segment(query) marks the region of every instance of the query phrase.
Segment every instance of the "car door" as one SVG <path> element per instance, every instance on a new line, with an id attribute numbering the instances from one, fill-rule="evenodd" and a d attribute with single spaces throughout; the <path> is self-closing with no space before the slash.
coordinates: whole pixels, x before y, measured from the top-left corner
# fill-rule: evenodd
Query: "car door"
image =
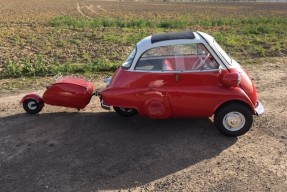
<path id="1" fill-rule="evenodd" d="M 213 110 L 218 102 L 219 100 L 218 96 L 218 92 L 220 92 L 220 88 L 218 84 L 218 81 L 220 73 L 217 69 L 212 71 L 205 71 L 175 72 L 171 74 L 168 82 L 166 85 L 167 94 L 169 99 L 174 116 L 182 117 L 193 116 L 202 116 L 204 117 L 213 115 Z"/>
<path id="2" fill-rule="evenodd" d="M 203 44 L 190 44 L 186 45 L 176 45 L 174 48 L 174 57 L 166 58 L 174 68 L 170 74 L 169 72 L 169 78 L 165 86 L 174 116 L 184 117 L 191 116 L 211 116 L 215 107 L 220 99 L 220 91 L 222 88 L 218 82 L 220 75 L 219 65 L 210 54 Z"/>
<path id="3" fill-rule="evenodd" d="M 134 77 L 134 81 L 129 85 L 137 88 L 137 97 L 142 104 L 141 111 L 140 109 L 141 115 L 147 116 L 150 118 L 167 118 L 172 116 L 172 112 L 168 98 L 165 85 L 169 79 L 169 74 L 164 72 L 163 67 L 163 57 L 157 54 L 158 50 L 153 49 L 146 52 L 139 60 L 133 72 L 131 72 Z"/>

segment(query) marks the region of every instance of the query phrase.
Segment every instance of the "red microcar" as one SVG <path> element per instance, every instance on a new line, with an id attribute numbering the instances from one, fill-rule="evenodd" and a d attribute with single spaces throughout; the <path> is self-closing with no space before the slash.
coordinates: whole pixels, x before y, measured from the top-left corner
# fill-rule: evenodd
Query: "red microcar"
<path id="1" fill-rule="evenodd" d="M 247 73 L 240 64 L 230 57 L 210 35 L 202 32 L 177 32 L 173 33 L 158 34 L 147 37 L 138 42 L 130 54 L 127 59 L 111 78 L 107 79 L 107 87 L 100 94 L 102 108 L 108 109 L 112 106 L 117 113 L 124 116 L 131 116 L 137 114 L 151 118 L 156 118 L 160 119 L 174 117 L 210 117 L 214 115 L 214 123 L 216 128 L 222 133 L 229 136 L 238 136 L 247 132 L 253 124 L 253 115 L 260 115 L 265 112 L 262 105 L 258 100 L 255 86 Z"/>

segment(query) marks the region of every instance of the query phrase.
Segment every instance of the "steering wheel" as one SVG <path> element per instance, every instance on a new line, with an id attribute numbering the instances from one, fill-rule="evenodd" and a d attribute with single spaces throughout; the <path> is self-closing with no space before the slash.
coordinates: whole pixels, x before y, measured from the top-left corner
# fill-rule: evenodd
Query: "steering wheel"
<path id="1" fill-rule="evenodd" d="M 193 67 L 193 69 L 197 70 L 203 68 L 203 67 L 206 63 L 206 60 L 209 58 L 210 54 L 209 52 L 206 57 L 199 57 L 197 61 L 195 63 Z"/>

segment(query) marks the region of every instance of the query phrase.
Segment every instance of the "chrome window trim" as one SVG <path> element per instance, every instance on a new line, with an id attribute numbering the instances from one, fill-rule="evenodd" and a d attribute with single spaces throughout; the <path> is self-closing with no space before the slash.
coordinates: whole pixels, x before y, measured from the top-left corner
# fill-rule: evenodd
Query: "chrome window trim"
<path id="1" fill-rule="evenodd" d="M 218 71 L 219 72 L 223 69 L 218 68 L 220 69 L 216 69 L 202 70 L 187 70 L 183 71 L 179 70 L 157 70 L 153 71 L 149 70 L 132 70 L 129 72 L 138 72 L 153 73 L 197 73 L 210 72 L 214 72 Z"/>

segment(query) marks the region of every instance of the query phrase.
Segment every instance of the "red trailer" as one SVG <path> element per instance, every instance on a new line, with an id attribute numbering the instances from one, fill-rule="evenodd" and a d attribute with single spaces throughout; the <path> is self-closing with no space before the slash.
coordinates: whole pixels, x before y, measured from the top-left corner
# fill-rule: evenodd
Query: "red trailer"
<path id="1" fill-rule="evenodd" d="M 36 94 L 29 94 L 23 97 L 20 102 L 23 103 L 23 107 L 27 113 L 34 114 L 38 113 L 41 111 L 45 104 L 60 106 L 66 107 L 75 108 L 79 110 L 84 108 L 90 101 L 91 97 L 96 93 L 93 93 L 94 89 L 93 83 L 89 81 L 82 78 L 77 77 L 65 76 L 67 77 L 62 77 L 56 80 L 56 82 L 48 86 L 42 97 Z"/>

